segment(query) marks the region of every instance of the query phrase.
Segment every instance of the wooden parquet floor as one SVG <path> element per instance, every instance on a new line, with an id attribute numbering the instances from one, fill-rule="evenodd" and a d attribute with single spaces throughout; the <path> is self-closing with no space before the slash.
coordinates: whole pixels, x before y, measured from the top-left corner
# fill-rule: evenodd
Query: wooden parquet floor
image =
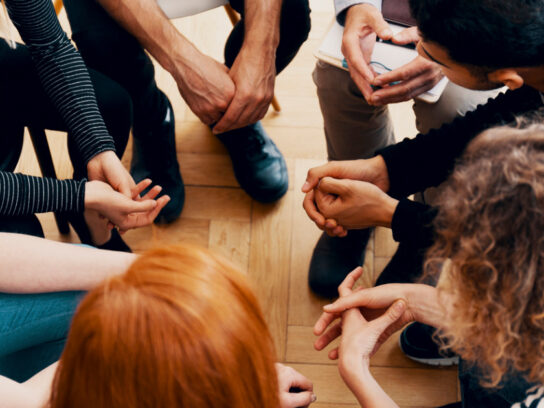
<path id="1" fill-rule="evenodd" d="M 185 208 L 180 219 L 171 225 L 149 227 L 127 233 L 125 238 L 136 252 L 156 245 L 188 241 L 208 247 L 223 254 L 248 274 L 259 296 L 275 340 L 279 360 L 288 363 L 313 380 L 318 401 L 315 408 L 356 407 L 357 403 L 338 375 L 335 363 L 327 359 L 326 352 L 317 353 L 312 346 L 314 338 L 311 329 L 325 302 L 313 296 L 307 286 L 307 271 L 313 247 L 320 232 L 306 216 L 301 206 L 303 196 L 300 190 L 308 169 L 326 160 L 323 123 L 311 74 L 315 61 L 313 54 L 333 16 L 332 0 L 311 0 L 313 27 L 309 38 L 293 62 L 277 79 L 276 93 L 283 110 L 278 114 L 270 110 L 262 124 L 287 158 L 290 177 L 290 190 L 277 204 L 264 205 L 254 202 L 240 189 L 233 175 L 229 157 L 221 144 L 185 105 L 172 78 L 157 65 L 157 79 L 160 86 L 170 97 L 175 110 L 177 129 L 177 152 L 187 189 Z M 372 360 L 373 371 L 377 379 L 401 407 L 435 407 L 457 400 L 458 388 L 455 369 L 434 369 L 410 361 L 398 350 L 398 336 L 389 341 Z M 175 21 L 176 26 L 204 52 L 221 60 L 223 44 L 230 30 L 230 23 L 221 8 L 200 15 Z M 369 245 L 362 284 L 370 285 L 386 264 L 396 247 L 389 230 L 378 228 Z M 48 136 L 58 173 L 63 179 L 71 176 L 64 133 L 49 132 Z M 410 103 L 393 106 L 391 111 L 399 139 L 416 133 Z M 18 171 L 39 176 L 36 160 L 27 137 Z M 78 242 L 76 235 L 62 236 L 58 234 L 51 214 L 40 216 L 49 239 Z M 122 162 L 130 163 L 130 145 Z M 64 26 L 69 32 L 65 17 L 61 14 Z"/>

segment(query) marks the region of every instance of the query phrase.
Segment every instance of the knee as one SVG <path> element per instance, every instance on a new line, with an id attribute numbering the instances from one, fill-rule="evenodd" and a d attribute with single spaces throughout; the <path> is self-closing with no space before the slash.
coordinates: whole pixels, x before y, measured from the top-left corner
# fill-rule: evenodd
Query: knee
<path id="1" fill-rule="evenodd" d="M 289 39 L 299 47 L 303 43 L 305 42 L 308 37 L 311 27 L 311 23 L 310 14 L 311 12 L 308 0 L 284 0 L 282 7 L 281 25 L 283 30 L 282 30 Z"/>

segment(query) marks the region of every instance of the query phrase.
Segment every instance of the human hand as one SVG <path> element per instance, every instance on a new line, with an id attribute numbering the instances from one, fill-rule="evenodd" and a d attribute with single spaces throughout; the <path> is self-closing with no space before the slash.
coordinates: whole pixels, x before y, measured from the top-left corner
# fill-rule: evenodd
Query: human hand
<path id="1" fill-rule="evenodd" d="M 371 98 L 367 98 L 368 102 L 374 105 L 385 105 L 409 100 L 433 88 L 444 76 L 438 64 L 428 60 L 418 55 L 414 60 L 401 67 L 386 73 L 380 75 L 374 78 L 372 85 L 383 88 L 372 93 Z M 397 44 L 402 45 L 412 43 L 417 43 L 420 39 L 417 27 L 410 27 L 393 36 L 392 41 Z"/>
<path id="2" fill-rule="evenodd" d="M 229 72 L 231 78 L 235 85 L 235 93 L 225 113 L 220 120 L 213 128 L 214 134 L 219 134 L 234 129 L 243 127 L 255 123 L 264 117 L 268 109 L 273 96 L 276 72 L 275 67 L 275 53 L 261 53 L 257 55 L 248 48 L 242 47 Z"/>
<path id="3" fill-rule="evenodd" d="M 367 4 L 358 4 L 352 6 L 347 10 L 341 49 L 348 65 L 350 76 L 361 91 L 366 100 L 369 101 L 373 91 L 371 85 L 375 77 L 374 71 L 370 68 L 369 64 L 376 40 L 376 35 L 385 40 L 391 40 L 393 33 L 388 24 L 384 19 L 380 11 L 374 6 Z"/>
<path id="4" fill-rule="evenodd" d="M 341 180 L 328 177 L 322 179 L 315 192 L 315 202 L 318 210 L 325 218 L 334 220 L 345 229 L 362 229 L 377 226 L 390 227 L 398 201 L 390 197 L 374 184 L 366 182 L 351 180 Z"/>
<path id="5" fill-rule="evenodd" d="M 280 408 L 286 408 L 307 407 L 317 399 L 313 391 L 313 386 L 312 382 L 292 368 L 276 362 L 276 368 L 278 379 L 280 398 Z M 289 392 L 294 388 L 301 390 L 301 392 Z"/>
<path id="6" fill-rule="evenodd" d="M 89 180 L 103 181 L 111 186 L 114 190 L 119 192 L 127 197 L 132 197 L 132 192 L 136 185 L 131 175 L 126 169 L 113 151 L 105 151 L 93 157 L 87 164 L 87 171 Z"/>
<path id="7" fill-rule="evenodd" d="M 115 226 L 119 227 L 122 231 L 151 224 L 162 209 L 169 201 L 170 197 L 166 195 L 162 196 L 157 200 L 154 199 L 161 191 L 161 186 L 155 186 L 143 197 L 139 197 L 140 193 L 147 188 L 151 184 L 151 180 L 147 179 L 139 183 L 131 192 L 131 199 L 113 190 L 108 184 L 98 181 L 86 182 L 85 201 L 85 208 L 96 212 L 110 223 L 110 227 Z"/>
<path id="8" fill-rule="evenodd" d="M 354 374 L 359 375 L 361 370 L 368 366 L 370 357 L 375 353 L 384 340 L 384 334 L 400 324 L 405 324 L 407 304 L 404 300 L 395 301 L 386 309 L 382 308 L 370 318 L 365 316 L 364 311 L 369 311 L 356 306 L 341 310 L 341 315 L 325 312 L 320 318 L 314 327 L 314 334 L 320 335 L 313 346 L 320 351 L 341 334 L 340 346 L 330 351 L 328 355 L 330 359 L 339 359 L 339 366 L 340 374 L 349 385 L 348 377 Z M 359 267 L 350 273 L 339 287 L 340 300 L 362 291 L 353 292 L 353 286 L 364 270 Z M 326 328 L 340 315 L 342 320 L 325 332 Z"/>
<path id="9" fill-rule="evenodd" d="M 391 284 L 370 288 L 360 288 L 353 291 L 353 286 L 364 270 L 359 267 L 349 274 L 339 288 L 340 298 L 331 304 L 324 306 L 324 311 L 314 326 L 314 334 L 320 337 L 315 341 L 314 346 L 318 351 L 323 349 L 343 333 L 342 322 L 333 323 L 342 316 L 345 311 L 352 309 L 358 309 L 367 322 L 381 317 L 397 300 L 402 299 L 406 305 L 404 312 L 398 319 L 387 327 L 376 341 L 374 352 L 394 333 L 410 322 L 425 320 L 418 311 L 417 301 L 412 299 L 421 297 L 432 298 L 436 291 L 434 288 L 423 285 L 397 284 Z M 333 359 L 338 357 L 337 351 L 331 350 L 329 357 Z M 422 293 L 426 290 L 430 293 Z M 350 291 L 346 290 L 348 286 Z"/>
<path id="10" fill-rule="evenodd" d="M 229 69 L 223 64 L 201 53 L 193 47 L 191 47 L 190 65 L 185 65 L 179 68 L 174 74 L 180 93 L 191 109 L 200 120 L 207 125 L 210 126 L 218 122 L 227 110 L 235 94 L 235 85 L 232 79 L 229 75 Z"/>
<path id="11" fill-rule="evenodd" d="M 315 198 L 316 193 L 315 189 L 323 177 L 332 177 L 336 179 L 349 179 L 353 180 L 366 181 L 375 185 L 385 192 L 389 190 L 389 181 L 387 167 L 382 156 L 378 156 L 365 160 L 341 161 L 332 161 L 323 165 L 313 168 L 308 171 L 307 178 L 301 190 L 306 194 L 303 202 L 303 206 L 310 219 L 315 222 L 318 227 L 333 236 L 343 236 L 348 233 L 342 226 L 338 226 L 335 220 L 327 220 L 325 216 L 321 214 L 316 205 Z"/>

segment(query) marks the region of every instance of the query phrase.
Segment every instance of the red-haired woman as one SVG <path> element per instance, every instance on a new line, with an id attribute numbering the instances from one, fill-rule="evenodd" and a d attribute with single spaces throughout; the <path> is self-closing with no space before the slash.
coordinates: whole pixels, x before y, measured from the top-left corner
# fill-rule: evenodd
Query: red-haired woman
<path id="1" fill-rule="evenodd" d="M 242 274 L 225 261 L 206 250 L 188 246 L 179 246 L 150 251 L 137 259 L 123 275 L 111 278 L 90 292 L 84 299 L 75 314 L 64 352 L 57 367 L 52 366 L 23 385 L 0 381 L 0 385 L 4 406 L 42 407 L 46 405 L 51 408 L 141 407 L 158 408 L 186 407 L 195 408 L 279 408 L 307 407 L 315 398 L 310 381 L 290 368 L 275 364 L 274 346 L 257 300 Z M 288 392 L 294 388 L 301 392 Z"/>
<path id="2" fill-rule="evenodd" d="M 448 407 L 509 408 L 544 407 L 544 300 L 544 152 L 544 125 L 534 125 L 524 129 L 504 128 L 492 129 L 480 135 L 468 146 L 461 162 L 443 188 L 435 221 L 436 241 L 427 254 L 426 273 L 436 275 L 443 272 L 437 288 L 421 284 L 393 284 L 352 291 L 353 284 L 363 271 L 358 269 L 351 273 L 340 287 L 340 300 L 324 308 L 325 312 L 315 325 L 315 333 L 321 336 L 314 346 L 320 351 L 337 336 L 342 336 L 339 348 L 330 352 L 329 357 L 339 359 L 339 372 L 363 407 L 393 408 L 397 406 L 374 380 L 368 368 L 371 356 L 384 339 L 407 323 L 414 320 L 437 327 L 446 344 L 460 356 L 460 378 L 462 402 L 454 403 Z M 341 317 L 341 323 L 331 325 L 337 317 Z"/>

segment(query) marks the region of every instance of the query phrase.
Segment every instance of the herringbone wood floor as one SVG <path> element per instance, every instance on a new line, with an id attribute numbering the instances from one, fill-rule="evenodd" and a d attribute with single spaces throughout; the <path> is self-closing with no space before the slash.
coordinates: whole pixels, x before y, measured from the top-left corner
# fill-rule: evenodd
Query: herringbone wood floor
<path id="1" fill-rule="evenodd" d="M 187 107 L 179 94 L 172 78 L 158 66 L 157 77 L 159 84 L 172 100 L 177 122 L 177 152 L 187 189 L 187 202 L 181 218 L 170 226 L 154 226 L 127 233 L 126 239 L 135 251 L 140 251 L 159 244 L 190 241 L 216 250 L 232 260 L 249 275 L 258 293 L 276 343 L 279 360 L 290 364 L 313 380 L 318 399 L 317 408 L 356 407 L 356 401 L 341 381 L 334 362 L 328 360 L 325 352 L 318 353 L 312 349 L 313 336 L 311 329 L 325 302 L 312 296 L 307 287 L 307 270 L 312 250 L 320 232 L 307 218 L 301 206 L 303 196 L 300 190 L 308 168 L 326 161 L 323 125 L 311 73 L 315 62 L 313 53 L 333 16 L 332 0 L 311 0 L 313 28 L 309 38 L 294 61 L 277 79 L 276 94 L 283 109 L 279 115 L 270 110 L 262 123 L 287 158 L 290 174 L 290 190 L 277 204 L 265 205 L 254 202 L 239 188 L 231 170 L 230 160 L 223 147 Z M 397 347 L 398 336 L 389 341 L 372 360 L 373 371 L 377 379 L 401 407 L 434 407 L 457 400 L 458 390 L 455 369 L 433 369 L 413 362 L 404 357 Z M 223 44 L 231 25 L 221 8 L 200 15 L 175 21 L 176 26 L 203 51 L 221 60 Z M 368 248 L 362 285 L 371 285 L 394 251 L 395 245 L 388 230 L 378 228 Z M 65 179 L 71 175 L 64 134 L 50 131 L 48 135 L 58 174 Z M 398 138 L 415 134 L 414 119 L 409 102 L 391 107 Z M 39 175 L 36 160 L 28 139 L 17 171 Z M 48 239 L 78 242 L 75 235 L 59 236 L 50 213 L 41 217 Z M 122 162 L 130 163 L 130 146 Z M 69 31 L 65 16 L 61 14 L 64 27 Z"/>

